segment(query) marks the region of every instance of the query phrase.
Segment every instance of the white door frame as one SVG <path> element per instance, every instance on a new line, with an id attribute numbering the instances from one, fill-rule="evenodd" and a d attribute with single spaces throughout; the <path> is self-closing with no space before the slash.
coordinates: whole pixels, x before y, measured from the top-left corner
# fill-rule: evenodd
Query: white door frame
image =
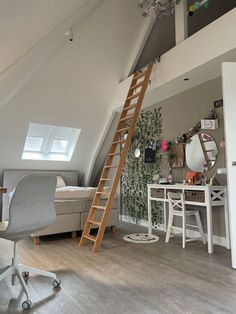
<path id="1" fill-rule="evenodd" d="M 230 229 L 231 250 L 232 266 L 234 268 L 236 268 L 236 63 L 231 62 L 227 62 L 222 64 L 222 80 L 223 88 L 224 110 L 225 139 L 226 145 L 226 160 L 227 174 L 228 196 L 229 211 Z"/>

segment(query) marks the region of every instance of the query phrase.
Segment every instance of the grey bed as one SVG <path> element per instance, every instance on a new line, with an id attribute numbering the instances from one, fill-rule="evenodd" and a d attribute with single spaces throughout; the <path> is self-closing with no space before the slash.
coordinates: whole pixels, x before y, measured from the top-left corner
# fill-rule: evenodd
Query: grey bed
<path id="1" fill-rule="evenodd" d="M 55 200 L 55 207 L 57 216 L 55 224 L 36 234 L 32 234 L 35 244 L 39 244 L 39 237 L 45 235 L 62 233 L 67 232 L 72 232 L 73 239 L 76 235 L 76 231 L 83 230 L 92 201 L 92 198 L 79 198 L 71 200 L 67 199 Z M 63 177 L 66 185 L 71 186 L 78 186 L 78 171 L 58 171 L 36 170 L 5 170 L 3 178 L 3 185 L 8 189 L 8 193 L 3 196 L 3 209 L 2 220 L 7 220 L 8 218 L 9 192 L 13 191 L 14 188 L 21 177 L 27 174 L 32 173 L 45 173 Z M 116 199 L 113 204 L 109 221 L 108 226 L 114 226 L 118 224 L 119 217 L 118 203 Z"/>

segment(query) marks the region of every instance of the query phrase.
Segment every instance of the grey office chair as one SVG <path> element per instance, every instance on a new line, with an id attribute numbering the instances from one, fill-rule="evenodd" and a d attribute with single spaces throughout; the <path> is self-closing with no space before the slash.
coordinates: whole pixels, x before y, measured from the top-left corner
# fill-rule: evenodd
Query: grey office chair
<path id="1" fill-rule="evenodd" d="M 56 274 L 37 269 L 20 264 L 20 259 L 17 253 L 17 242 L 25 238 L 31 234 L 45 228 L 55 222 L 56 216 L 54 205 L 54 196 L 56 185 L 56 177 L 50 175 L 40 174 L 31 174 L 21 178 L 16 187 L 9 206 L 9 222 L 0 222 L 0 237 L 14 242 L 14 252 L 11 265 L 4 269 L 3 273 L 0 272 L 0 281 L 8 276 L 12 276 L 12 284 L 14 284 L 15 278 L 18 277 L 27 299 L 22 304 L 23 309 L 29 309 L 32 303 L 30 299 L 29 292 L 25 283 L 24 278 L 29 276 L 29 273 L 33 273 L 53 278 L 54 279 L 53 284 L 54 288 L 58 288 L 60 285 L 60 280 L 56 278 Z"/>

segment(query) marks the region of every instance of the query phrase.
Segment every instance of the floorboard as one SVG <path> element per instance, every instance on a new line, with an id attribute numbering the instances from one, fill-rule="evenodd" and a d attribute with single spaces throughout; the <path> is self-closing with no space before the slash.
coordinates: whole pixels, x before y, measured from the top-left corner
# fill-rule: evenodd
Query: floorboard
<path id="1" fill-rule="evenodd" d="M 158 234 L 161 241 L 151 244 L 134 244 L 123 241 L 123 236 L 128 233 L 144 231 L 145 229 L 133 225 L 122 223 L 115 234 L 107 232 L 100 252 L 95 255 L 91 253 L 88 246 L 80 248 L 78 244 L 79 239 L 75 240 L 62 236 L 43 238 L 40 246 L 34 246 L 31 238 L 20 242 L 19 249 L 24 264 L 56 272 L 62 283 L 62 289 L 56 293 L 53 289 L 50 280 L 37 276 L 31 276 L 28 282 L 33 306 L 29 313 L 51 314 L 55 313 L 66 314 L 119 314 L 123 313 L 148 314 L 156 313 L 165 314 L 183 314 L 236 313 L 236 272 L 231 269 L 229 250 L 215 245 L 215 252 L 212 256 L 207 253 L 207 247 L 198 241 L 187 244 L 187 249 L 181 249 L 181 239 L 172 239 L 169 244 L 164 243 L 164 234 Z M 0 282 L 0 313 L 22 313 L 21 304 L 24 299 L 19 282 L 12 288 L 9 277 L 7 280 Z M 12 244 L 5 240 L 0 240 L 0 267 L 4 267 L 10 262 L 12 251 Z"/>

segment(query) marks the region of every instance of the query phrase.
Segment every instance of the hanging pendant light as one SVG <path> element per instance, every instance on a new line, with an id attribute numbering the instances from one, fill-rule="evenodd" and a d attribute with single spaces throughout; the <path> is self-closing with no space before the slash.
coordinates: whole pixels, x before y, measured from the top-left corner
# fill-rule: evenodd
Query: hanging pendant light
<path id="1" fill-rule="evenodd" d="M 175 5 L 180 3 L 181 0 L 138 0 L 138 6 L 141 10 L 141 13 L 143 17 L 147 17 L 147 16 L 156 18 L 157 19 L 161 18 L 163 16 L 168 16 L 173 14 L 175 9 Z"/>

